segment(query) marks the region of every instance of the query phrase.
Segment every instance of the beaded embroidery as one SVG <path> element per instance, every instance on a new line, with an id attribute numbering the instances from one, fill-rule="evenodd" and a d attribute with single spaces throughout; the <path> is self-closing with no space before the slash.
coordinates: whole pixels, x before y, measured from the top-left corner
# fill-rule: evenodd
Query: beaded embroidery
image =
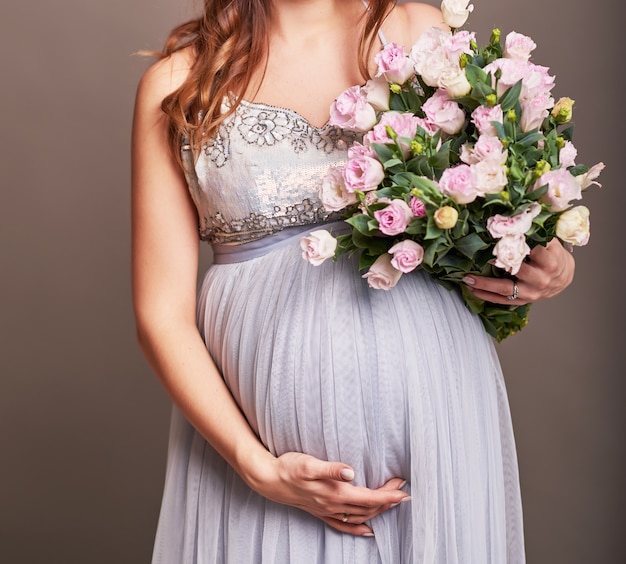
<path id="1" fill-rule="evenodd" d="M 348 148 L 359 135 L 328 124 L 318 129 L 295 111 L 266 104 L 242 101 L 233 114 L 224 120 L 215 136 L 204 144 L 200 157 L 194 166 L 188 145 L 182 146 L 187 180 L 200 218 L 200 239 L 219 244 L 238 244 L 260 239 L 291 226 L 312 225 L 341 219 L 341 212 L 326 212 L 317 194 L 329 165 L 344 163 Z M 230 108 L 226 100 L 222 109 L 226 111 Z"/>

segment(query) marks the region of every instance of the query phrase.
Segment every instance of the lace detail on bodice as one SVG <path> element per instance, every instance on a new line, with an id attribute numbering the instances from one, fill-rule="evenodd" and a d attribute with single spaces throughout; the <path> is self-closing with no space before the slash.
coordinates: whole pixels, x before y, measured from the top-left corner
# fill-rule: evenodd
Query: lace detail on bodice
<path id="1" fill-rule="evenodd" d="M 198 210 L 200 237 L 212 243 L 243 243 L 259 239 L 288 227 L 322 223 L 337 220 L 340 214 L 325 211 L 318 196 L 322 181 L 330 166 L 340 166 L 345 162 L 348 147 L 355 141 L 357 135 L 328 124 L 320 128 L 314 126 L 295 111 L 266 104 L 242 101 L 234 113 L 223 122 L 214 138 L 205 143 L 195 164 L 188 144 L 183 144 L 182 151 L 185 173 L 192 197 Z M 228 111 L 228 103 L 224 102 L 223 111 Z"/>

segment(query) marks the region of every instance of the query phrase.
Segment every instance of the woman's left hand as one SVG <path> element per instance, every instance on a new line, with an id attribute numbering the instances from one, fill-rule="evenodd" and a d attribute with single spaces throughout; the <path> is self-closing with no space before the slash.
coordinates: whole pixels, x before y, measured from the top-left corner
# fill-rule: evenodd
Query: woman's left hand
<path id="1" fill-rule="evenodd" d="M 566 288 L 571 282 L 574 276 L 575 264 L 572 254 L 563 247 L 559 240 L 555 238 L 548 243 L 546 247 L 539 245 L 532 250 L 527 261 L 523 263 L 516 275 L 516 282 L 508 278 L 497 278 L 468 275 L 463 280 L 466 285 L 476 297 L 492 303 L 507 305 L 522 305 L 553 297 Z M 518 291 L 516 299 L 509 299 L 514 293 L 514 284 L 517 284 Z"/>

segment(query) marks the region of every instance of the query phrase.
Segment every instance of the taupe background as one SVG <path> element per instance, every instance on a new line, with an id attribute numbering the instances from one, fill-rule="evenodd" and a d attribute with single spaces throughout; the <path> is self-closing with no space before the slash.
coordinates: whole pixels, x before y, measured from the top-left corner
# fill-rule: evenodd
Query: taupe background
<path id="1" fill-rule="evenodd" d="M 0 483 L 0 561 L 8 564 L 49 562 L 63 564 L 136 563 L 149 562 L 163 479 L 170 402 L 144 362 L 135 343 L 129 286 L 129 135 L 135 85 L 148 62 L 131 54 L 139 49 L 159 48 L 169 29 L 192 14 L 191 0 L 40 1 L 3 3 L 0 24 L 2 46 L 1 115 L 0 294 L 1 298 Z M 530 34 L 539 44 L 534 61 L 550 66 L 558 76 L 556 95 L 575 97 L 576 142 L 582 163 L 607 162 L 603 189 L 585 194 L 593 215 L 591 245 L 576 252 L 577 276 L 574 285 L 554 301 L 535 305 L 529 327 L 499 348 L 509 390 L 519 450 L 529 562 L 538 564 L 621 563 L 624 552 L 624 370 L 624 285 L 622 281 L 624 188 L 622 136 L 624 83 L 623 6 L 619 0 L 599 0 L 575 3 L 568 0 L 475 0 L 476 11 L 469 24 L 484 44 L 493 25 Z"/>

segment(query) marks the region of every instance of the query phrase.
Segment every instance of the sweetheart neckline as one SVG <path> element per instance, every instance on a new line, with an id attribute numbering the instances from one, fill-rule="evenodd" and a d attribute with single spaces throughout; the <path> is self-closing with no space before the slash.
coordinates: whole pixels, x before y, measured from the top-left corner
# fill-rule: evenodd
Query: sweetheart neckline
<path id="1" fill-rule="evenodd" d="M 325 123 L 321 126 L 317 126 L 299 112 L 291 108 L 263 102 L 257 102 L 241 99 L 240 104 L 250 107 L 259 107 L 282 111 L 293 115 L 303 120 L 308 126 L 317 131 L 322 131 L 331 126 L 330 121 L 332 116 L 329 116 Z"/>

